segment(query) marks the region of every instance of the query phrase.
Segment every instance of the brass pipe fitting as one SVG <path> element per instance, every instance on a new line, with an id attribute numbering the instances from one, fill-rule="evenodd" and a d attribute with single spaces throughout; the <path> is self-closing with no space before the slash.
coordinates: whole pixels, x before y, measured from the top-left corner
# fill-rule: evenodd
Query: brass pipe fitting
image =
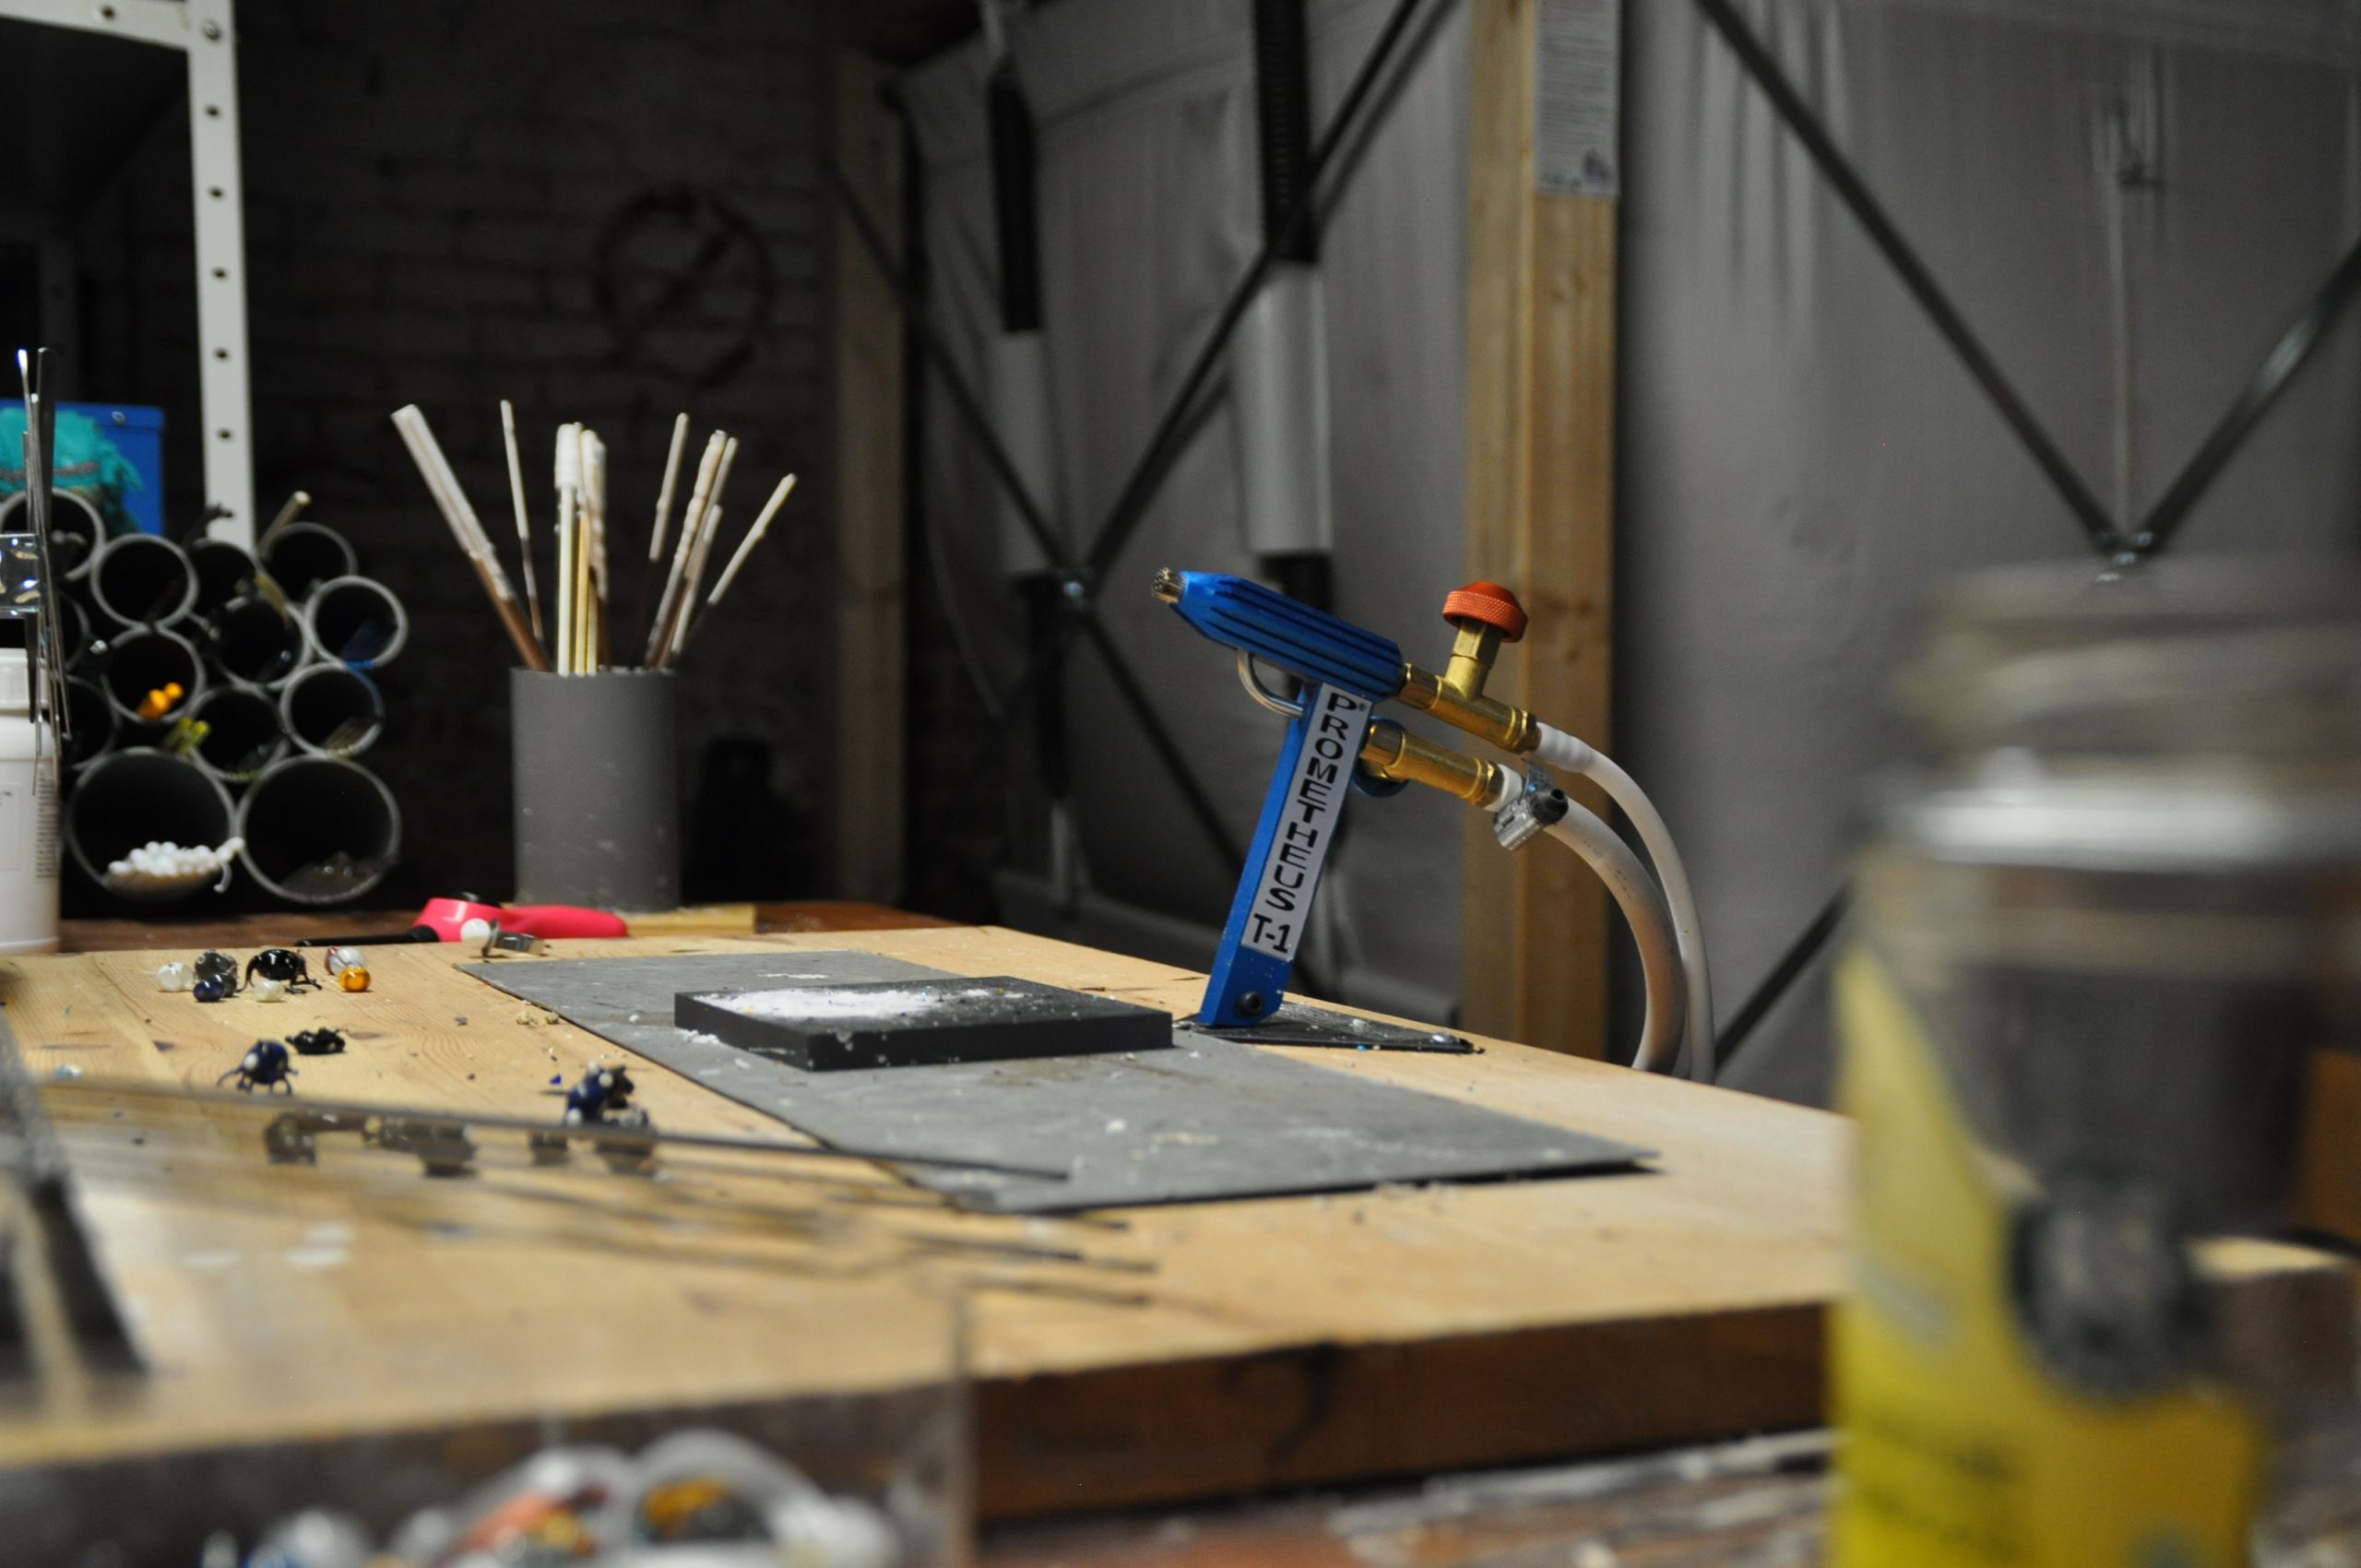
<path id="1" fill-rule="evenodd" d="M 1463 620 L 1457 623 L 1454 645 L 1442 681 L 1444 690 L 1465 702 L 1479 700 L 1502 642 L 1502 633 L 1496 626 Z"/>
<path id="2" fill-rule="evenodd" d="M 1359 763 L 1382 778 L 1424 784 L 1479 807 L 1488 807 L 1502 797 L 1505 788 L 1505 771 L 1489 760 L 1473 757 L 1413 734 L 1387 719 L 1370 723 L 1359 754 Z"/>
<path id="3" fill-rule="evenodd" d="M 1530 751 L 1539 739 L 1538 722 L 1525 710 L 1485 695 L 1485 688 L 1502 644 L 1521 640 L 1527 626 L 1525 612 L 1513 593 L 1497 583 L 1479 581 L 1467 584 L 1446 597 L 1442 613 L 1454 631 L 1454 644 L 1444 673 L 1440 677 L 1406 662 L 1397 699 L 1513 754 Z"/>
<path id="4" fill-rule="evenodd" d="M 1518 754 L 1530 750 L 1538 739 L 1537 723 L 1527 711 L 1480 694 L 1488 667 L 1476 672 L 1474 692 L 1406 662 L 1404 667 L 1403 684 L 1395 699 L 1510 753 Z M 1456 651 L 1453 662 L 1455 668 L 1461 661 Z"/>

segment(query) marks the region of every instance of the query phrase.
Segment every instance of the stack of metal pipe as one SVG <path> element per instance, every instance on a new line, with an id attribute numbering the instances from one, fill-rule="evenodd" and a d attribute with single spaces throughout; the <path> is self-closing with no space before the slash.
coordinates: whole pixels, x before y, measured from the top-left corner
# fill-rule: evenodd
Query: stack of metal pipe
<path id="1" fill-rule="evenodd" d="M 405 606 L 383 583 L 361 574 L 355 552 L 339 532 L 314 521 L 282 521 L 264 536 L 260 561 L 237 543 L 208 537 L 184 546 L 145 533 L 102 538 L 67 570 L 64 625 L 71 738 L 65 759 L 62 837 L 69 859 L 100 887 L 124 898 L 150 903 L 185 897 L 221 885 L 214 879 L 161 886 L 110 872 L 134 850 L 155 842 L 211 849 L 243 840 L 224 877 L 242 873 L 271 897 L 300 905 L 330 905 L 360 897 L 381 882 L 398 856 L 402 816 L 389 790 L 358 760 L 383 734 L 386 709 L 374 674 L 400 656 L 409 630 Z"/>

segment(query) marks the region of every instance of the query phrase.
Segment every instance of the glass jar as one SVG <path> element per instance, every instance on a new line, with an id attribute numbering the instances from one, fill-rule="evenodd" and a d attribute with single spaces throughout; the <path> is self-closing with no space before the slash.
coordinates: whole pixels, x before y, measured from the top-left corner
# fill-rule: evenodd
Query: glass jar
<path id="1" fill-rule="evenodd" d="M 2361 579 L 2321 562 L 2172 561 L 2113 569 L 2025 567 L 1974 577 L 1940 599 L 1901 693 L 1925 745 L 1872 790 L 1855 943 L 1838 980 L 1845 1107 L 1857 1118 L 1856 1289 L 1833 1325 L 1834 1408 L 1846 1433 L 1834 1559 L 1844 1564 L 2200 1565 L 2245 1563 L 2284 1436 L 2332 1431 L 2353 1407 L 2353 1290 L 2346 1268 L 2326 1255 L 2252 1241 L 2305 1234 L 2361 1241 Z"/>

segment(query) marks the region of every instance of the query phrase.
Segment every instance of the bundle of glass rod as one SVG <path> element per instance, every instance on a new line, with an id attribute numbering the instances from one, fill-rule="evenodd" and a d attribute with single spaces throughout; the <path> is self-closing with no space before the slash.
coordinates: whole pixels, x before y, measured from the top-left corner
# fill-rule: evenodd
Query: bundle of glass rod
<path id="1" fill-rule="evenodd" d="M 613 623 L 609 522 L 609 447 L 596 431 L 576 422 L 559 425 L 555 435 L 552 469 L 555 591 L 547 597 L 540 587 L 513 405 L 504 399 L 499 406 L 524 592 L 520 599 L 478 514 L 418 406 L 405 406 L 392 416 L 428 490 L 477 576 L 526 669 L 565 675 L 591 674 L 616 668 L 670 669 L 729 590 L 796 485 L 795 474 L 783 476 L 707 590 L 704 587 L 720 529 L 723 498 L 739 449 L 737 439 L 717 429 L 699 460 L 676 533 L 672 522 L 691 418 L 677 415 L 655 505 L 636 631 L 624 641 Z"/>

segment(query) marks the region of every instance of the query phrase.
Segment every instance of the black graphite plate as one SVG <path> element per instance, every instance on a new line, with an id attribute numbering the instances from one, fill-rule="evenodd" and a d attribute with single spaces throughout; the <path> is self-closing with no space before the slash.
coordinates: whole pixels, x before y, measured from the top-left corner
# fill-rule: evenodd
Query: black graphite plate
<path id="1" fill-rule="evenodd" d="M 1382 1184 L 1581 1173 L 1628 1169 L 1647 1155 L 1636 1146 L 1470 1106 L 1195 1033 L 1181 1033 L 1168 1049 L 1137 1052 L 810 1073 L 677 1029 L 671 1020 L 678 992 L 775 989 L 785 985 L 961 980 L 945 972 L 860 952 L 769 952 L 569 960 L 513 959 L 464 967 L 469 973 L 830 1144 L 1066 1171 L 1064 1181 L 981 1171 L 903 1169 L 907 1178 L 981 1210 L 1032 1213 L 1358 1189 Z"/>
<path id="2" fill-rule="evenodd" d="M 1010 976 L 942 980 L 801 984 L 751 992 L 681 992 L 675 997 L 674 1025 L 801 1070 L 821 1072 L 1162 1050 L 1172 1046 L 1171 1018 L 1161 1011 Z"/>

